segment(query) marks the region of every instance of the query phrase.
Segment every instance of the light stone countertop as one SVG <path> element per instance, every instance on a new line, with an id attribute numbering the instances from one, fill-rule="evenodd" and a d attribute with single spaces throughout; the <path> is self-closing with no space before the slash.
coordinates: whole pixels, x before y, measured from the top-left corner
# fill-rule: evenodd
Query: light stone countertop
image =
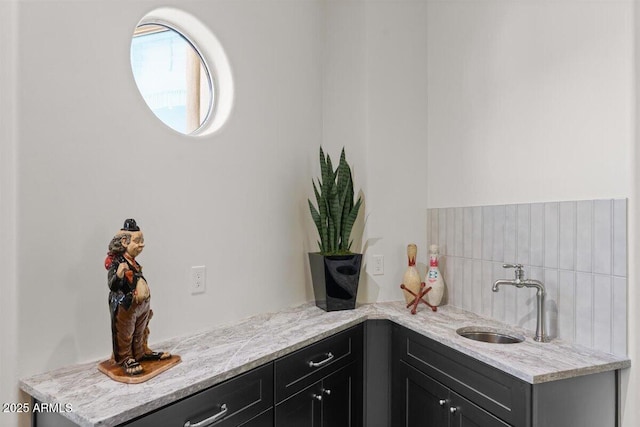
<path id="1" fill-rule="evenodd" d="M 596 351 L 555 339 L 548 343 L 538 343 L 533 341 L 531 332 L 482 317 L 463 310 L 447 306 L 439 307 L 436 313 L 422 306 L 416 315 L 411 315 L 402 301 L 361 305 L 354 310 L 325 312 L 310 303 L 272 313 L 261 314 L 199 334 L 158 343 L 154 347 L 180 355 L 183 362 L 145 383 L 129 385 L 115 382 L 97 370 L 97 362 L 70 366 L 20 380 L 20 388 L 42 402 L 72 405 L 73 411 L 61 414 L 82 426 L 115 426 L 200 391 L 369 319 L 388 319 L 525 381 L 534 384 L 630 367 L 630 359 Z M 525 342 L 513 345 L 488 344 L 467 339 L 456 334 L 456 329 L 467 326 L 483 326 L 527 336 Z"/>

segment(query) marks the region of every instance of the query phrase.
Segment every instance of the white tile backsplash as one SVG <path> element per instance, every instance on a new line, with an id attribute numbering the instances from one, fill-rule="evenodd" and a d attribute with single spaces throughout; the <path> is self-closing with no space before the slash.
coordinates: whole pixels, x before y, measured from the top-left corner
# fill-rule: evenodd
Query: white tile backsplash
<path id="1" fill-rule="evenodd" d="M 594 209 L 592 201 L 582 201 L 577 203 L 576 212 L 576 270 L 583 272 L 592 272 L 592 258 L 593 236 L 593 213 Z"/>
<path id="2" fill-rule="evenodd" d="M 428 243 L 439 243 L 447 291 L 447 303 L 470 311 L 535 330 L 536 303 L 534 290 L 503 286 L 497 294 L 490 290 L 494 281 L 501 278 L 513 278 L 513 271 L 503 269 L 502 264 L 518 262 L 525 265 L 526 277 L 541 280 L 546 288 L 545 310 L 546 328 L 551 335 L 592 348 L 620 355 L 627 355 L 627 201 L 623 199 L 609 200 L 577 201 L 473 207 L 430 209 L 427 215 Z"/>
<path id="3" fill-rule="evenodd" d="M 559 203 L 544 203 L 544 266 L 548 268 L 558 268 L 559 229 Z"/>
<path id="4" fill-rule="evenodd" d="M 610 275 L 612 271 L 612 250 L 613 228 L 612 223 L 613 203 L 609 200 L 600 200 L 594 202 L 593 229 L 593 272 L 596 273 Z"/>
<path id="5" fill-rule="evenodd" d="M 544 204 L 541 203 L 531 204 L 530 215 L 530 265 L 538 267 L 544 267 L 544 234 L 545 230 L 544 223 Z"/>
<path id="6" fill-rule="evenodd" d="M 613 221 L 613 275 L 625 277 L 627 276 L 627 234 L 626 221 L 627 209 L 626 200 L 614 200 Z"/>
<path id="7" fill-rule="evenodd" d="M 516 259 L 517 263 L 525 265 L 530 265 L 530 230 L 531 226 L 530 219 L 530 205 L 517 205 L 516 231 L 517 247 Z"/>
<path id="8" fill-rule="evenodd" d="M 566 270 L 575 270 L 576 227 L 576 202 L 560 202 L 559 217 L 559 268 Z"/>

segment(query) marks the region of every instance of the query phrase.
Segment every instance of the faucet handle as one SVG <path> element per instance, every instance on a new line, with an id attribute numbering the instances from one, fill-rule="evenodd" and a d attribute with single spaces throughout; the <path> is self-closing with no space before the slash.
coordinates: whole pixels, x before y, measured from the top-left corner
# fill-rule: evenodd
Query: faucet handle
<path id="1" fill-rule="evenodd" d="M 521 280 L 524 279 L 524 274 L 523 265 L 521 264 L 503 264 L 503 268 L 514 268 L 515 270 L 515 276 L 517 280 Z"/>
<path id="2" fill-rule="evenodd" d="M 522 270 L 523 266 L 522 264 L 503 264 L 503 268 L 513 268 L 517 270 Z"/>

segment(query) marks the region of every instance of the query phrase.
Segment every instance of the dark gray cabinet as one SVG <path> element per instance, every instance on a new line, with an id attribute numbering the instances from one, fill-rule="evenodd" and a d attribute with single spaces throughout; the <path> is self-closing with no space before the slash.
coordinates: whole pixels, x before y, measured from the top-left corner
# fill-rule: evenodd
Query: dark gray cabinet
<path id="1" fill-rule="evenodd" d="M 479 427 L 508 426 L 526 427 L 529 416 L 530 388 L 527 383 L 416 333 L 398 325 L 392 327 L 393 363 L 393 371 L 392 412 L 398 425 L 406 427 L 423 426 L 403 402 L 412 403 L 412 399 L 428 400 L 429 414 L 424 415 L 438 421 L 426 426 L 441 427 L 470 425 L 473 420 Z M 439 420 L 440 412 L 446 415 L 445 421 Z M 416 422 L 408 423 L 407 420 L 415 418 Z M 479 413 L 489 416 L 480 418 Z M 411 396 L 416 392 L 420 397 Z"/>
<path id="2" fill-rule="evenodd" d="M 222 383 L 125 424 L 128 427 L 141 427 L 174 426 L 178 427 L 200 425 L 220 427 L 272 427 L 273 385 L 273 363 L 267 364 Z"/>
<path id="3" fill-rule="evenodd" d="M 358 364 L 354 362 L 336 371 L 328 376 L 297 393 L 276 406 L 275 427 L 343 427 L 360 426 L 359 416 L 361 407 L 360 396 L 361 383 L 358 378 Z"/>
<path id="4" fill-rule="evenodd" d="M 617 425 L 616 406 L 617 374 L 613 371 L 537 384 L 530 384 L 488 365 L 403 327 L 393 324 L 392 329 L 392 379 L 391 410 L 394 427 L 563 427 L 571 426 L 600 427 Z"/>
<path id="5" fill-rule="evenodd" d="M 397 413 L 395 425 L 405 427 L 508 427 L 508 425 L 432 378 L 405 363 L 400 361 L 397 368 L 395 381 L 399 384 L 399 392 L 393 397 L 398 399 L 398 408 L 404 408 Z"/>
<path id="6" fill-rule="evenodd" d="M 363 387 L 363 325 L 359 325 L 277 360 L 275 364 L 276 392 L 275 427 L 362 427 Z"/>

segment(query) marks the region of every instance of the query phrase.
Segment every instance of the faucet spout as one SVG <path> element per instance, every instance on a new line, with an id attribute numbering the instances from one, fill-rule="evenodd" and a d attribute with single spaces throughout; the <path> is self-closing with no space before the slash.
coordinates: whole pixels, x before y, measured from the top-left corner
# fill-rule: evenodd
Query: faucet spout
<path id="1" fill-rule="evenodd" d="M 504 285 L 511 285 L 516 286 L 515 280 L 499 279 L 494 282 L 492 289 L 493 292 L 498 292 L 499 290 L 499 286 Z"/>

